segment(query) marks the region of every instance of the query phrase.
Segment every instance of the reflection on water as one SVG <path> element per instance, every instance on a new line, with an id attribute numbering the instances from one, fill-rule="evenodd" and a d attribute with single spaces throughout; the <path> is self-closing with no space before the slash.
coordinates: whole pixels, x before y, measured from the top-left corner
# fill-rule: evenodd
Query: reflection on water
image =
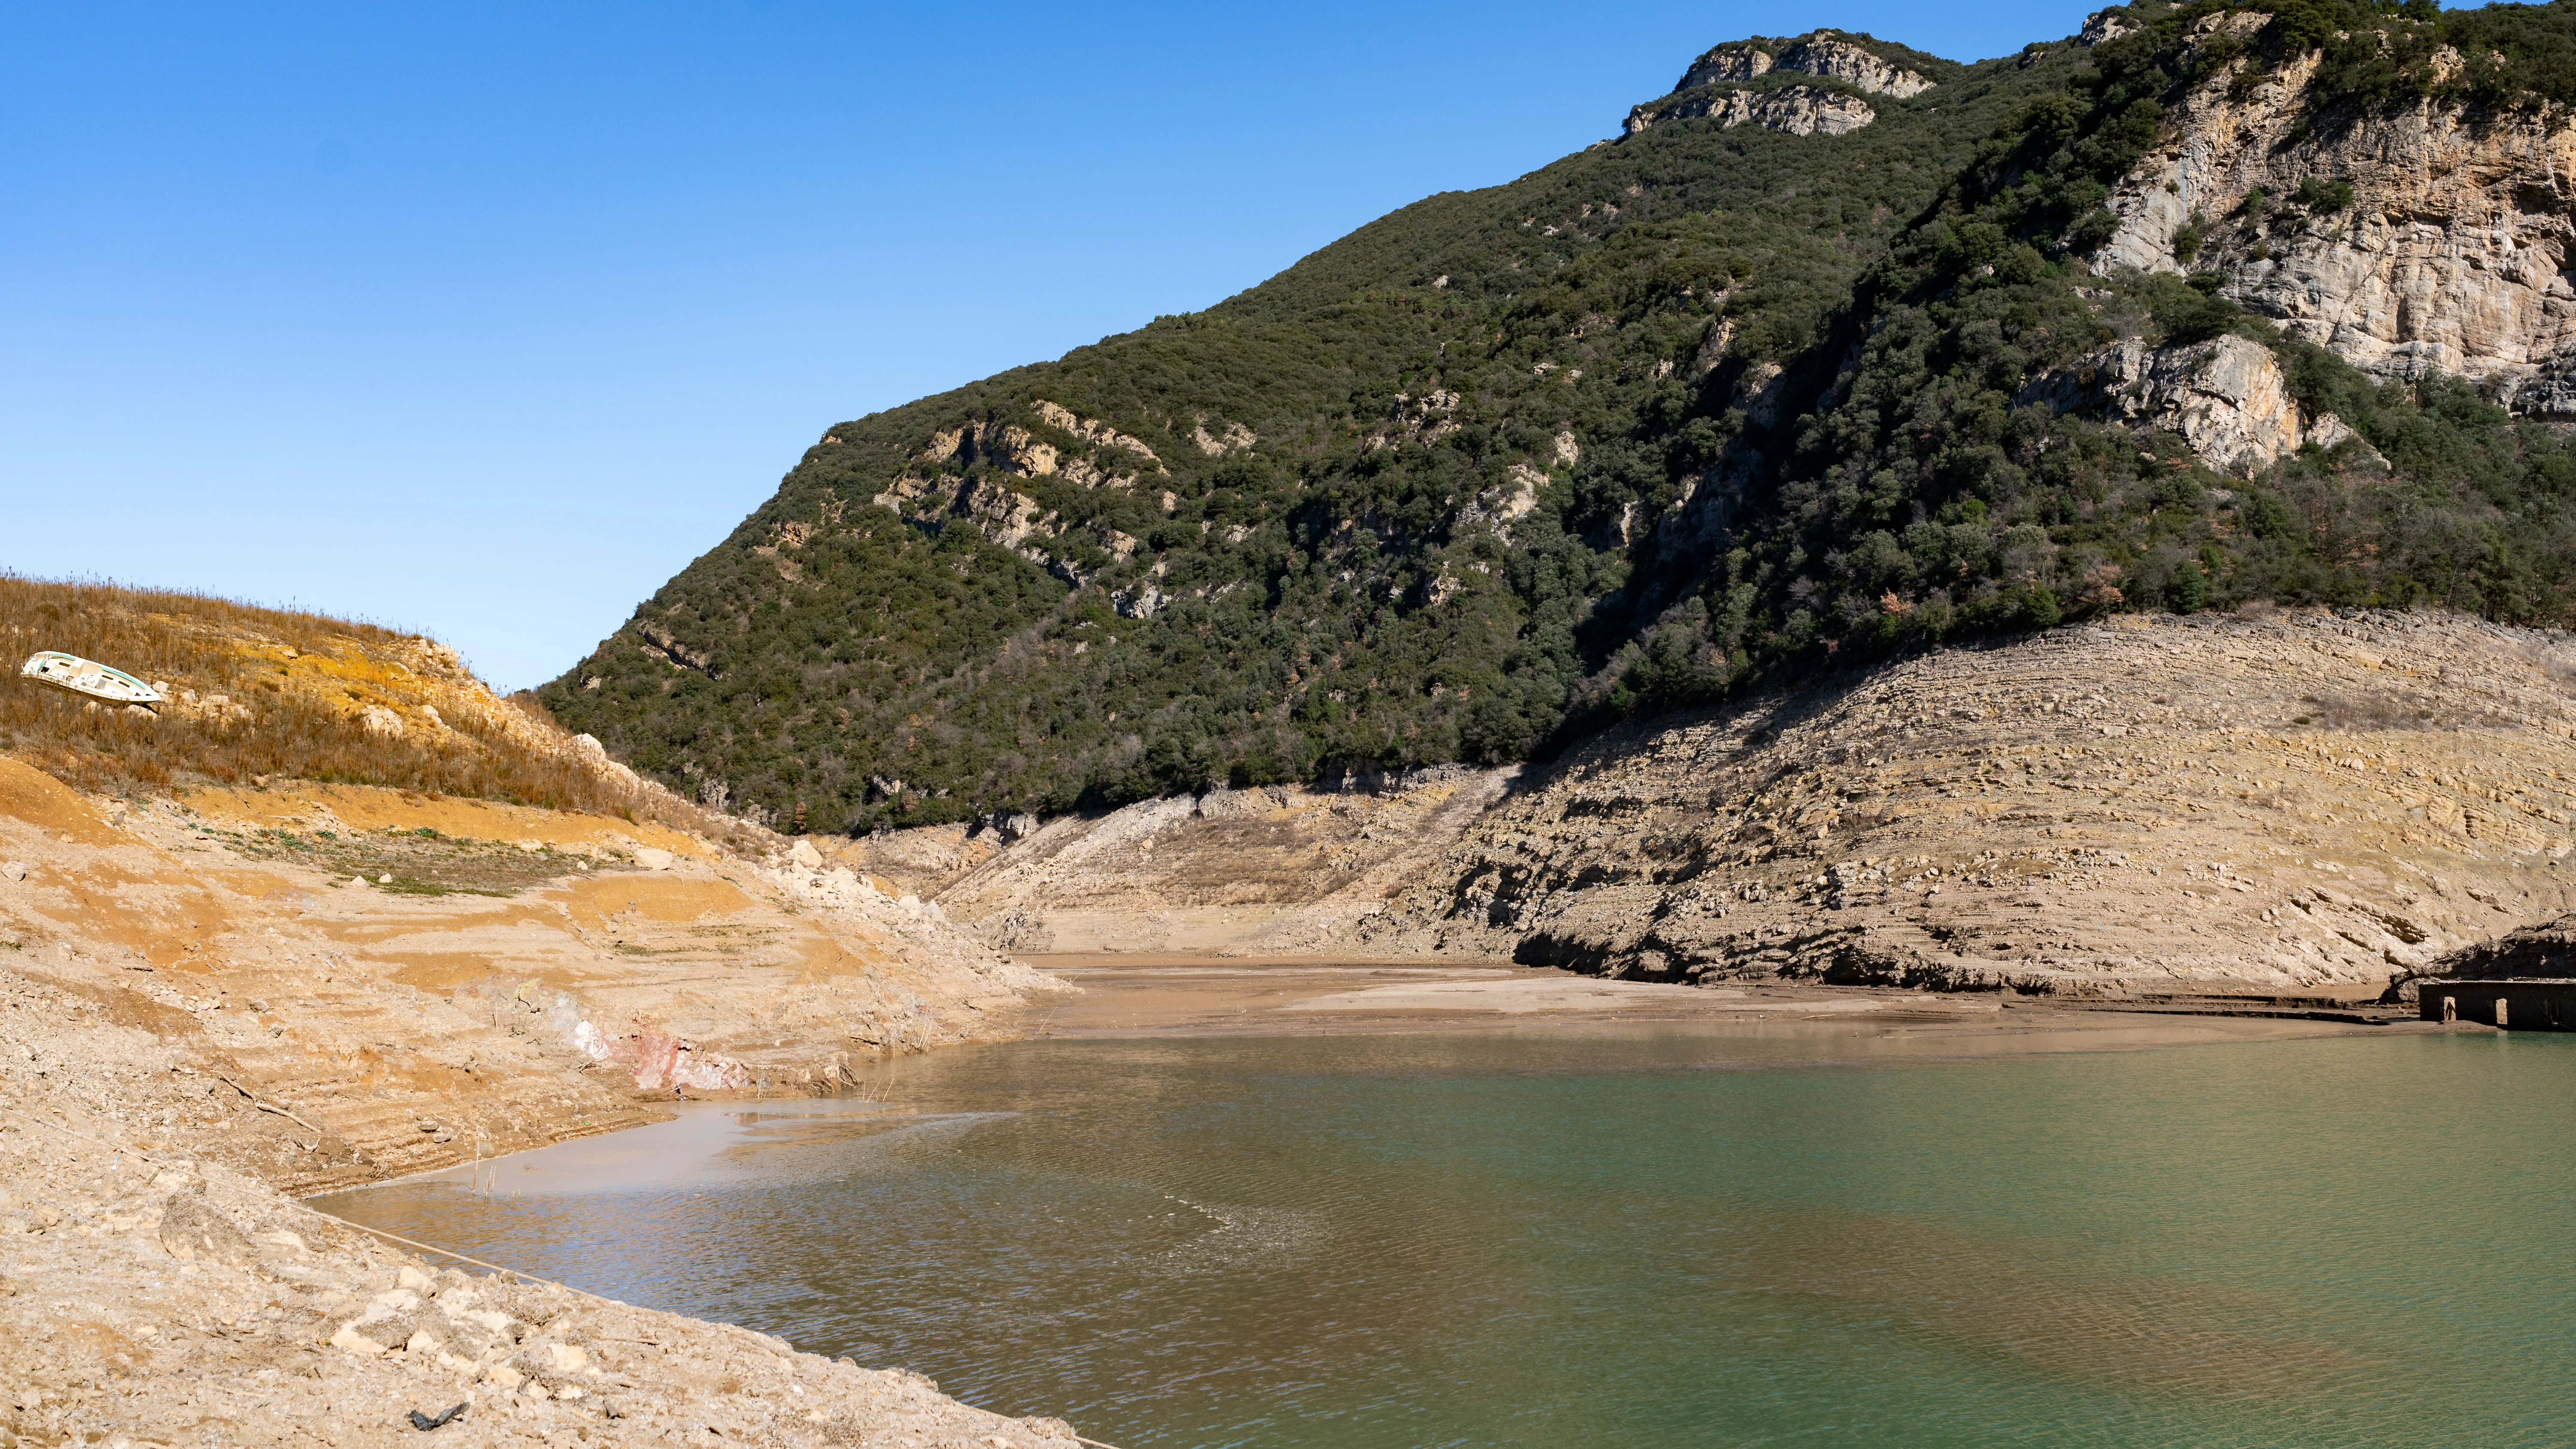
<path id="1" fill-rule="evenodd" d="M 818 1351 L 923 1370 L 958 1395 L 1008 1413 L 1062 1413 L 1095 1439 L 1140 1446 L 1729 1443 L 2540 1444 L 2576 1440 L 2576 1415 L 2558 1395 L 2576 1361 L 2560 1289 L 2576 1260 L 2568 1133 L 2576 1041 L 2412 1036 L 1973 1061 L 1933 1061 L 1931 1045 L 1847 1033 L 1688 1025 L 1339 1038 L 1028 1042 L 896 1064 L 858 1100 L 694 1110 L 675 1123 L 320 1202 L 336 1212 L 633 1301 L 742 1322 Z"/>

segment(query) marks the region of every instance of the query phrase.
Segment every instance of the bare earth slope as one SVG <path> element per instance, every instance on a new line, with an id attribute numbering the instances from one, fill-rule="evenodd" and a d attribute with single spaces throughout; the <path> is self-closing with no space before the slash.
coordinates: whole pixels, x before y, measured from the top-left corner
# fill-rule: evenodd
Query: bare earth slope
<path id="1" fill-rule="evenodd" d="M 1196 951 L 1241 955 L 1510 958 L 1648 980 L 1785 976 L 1965 989 L 2373 997 L 2440 956 L 2574 906 L 2565 878 L 2576 806 L 2576 651 L 2564 635 L 2507 629 L 2453 616 L 2325 612 L 2132 617 L 1927 654 L 1717 711 L 1613 732 L 1541 770 L 1445 774 L 1431 788 L 1219 793 L 1058 820 L 1004 848 L 993 836 L 946 842 L 951 871 L 923 878 L 951 917 L 1024 949 Z M 893 838 L 857 847 L 891 859 L 912 847 Z"/>
<path id="2" fill-rule="evenodd" d="M 1952 987 L 2372 996 L 2441 953 L 2566 909 L 2576 772 L 2576 655 L 2565 638 L 2438 616 L 2313 613 L 2255 618 L 2132 616 L 1982 648 L 1948 650 L 1698 718 L 1604 737 L 1519 790 L 1405 889 L 1371 934 L 1381 949 L 1464 949 L 1653 979 L 1780 975 Z"/>
<path id="3" fill-rule="evenodd" d="M 675 831 L 615 820 L 345 786 L 203 791 L 183 801 L 101 805 L 14 761 L 0 762 L 0 980 L 82 1006 L 83 1015 L 183 1062 L 184 1070 L 143 1072 L 131 1111 L 146 1141 L 209 1140 L 208 1154 L 299 1192 L 369 1180 L 639 1121 L 639 1101 L 677 1091 L 754 1094 L 829 1090 L 850 1060 L 995 1034 L 987 1013 L 1055 985 L 919 911 L 864 888 L 835 894 L 804 872 L 738 861 Z M 48 1036 L 0 1052 L 0 1072 L 63 1070 L 71 1041 Z M 128 1074 L 122 1049 L 102 1039 L 94 1058 L 66 1068 Z"/>
<path id="4" fill-rule="evenodd" d="M 1505 791 L 1518 770 L 1473 771 L 1451 766 L 1344 790 L 1278 786 L 1142 802 L 1101 816 L 1060 816 L 948 882 L 936 897 L 943 909 L 1006 949 L 1036 952 L 1173 951 L 1237 955 L 1284 955 L 1323 950 L 1355 939 L 1359 922 L 1380 911 L 1401 880 L 1427 866 Z"/>
<path id="5" fill-rule="evenodd" d="M 783 858 L 767 866 L 725 855 L 699 837 L 625 820 L 344 785 L 198 790 L 183 799 L 105 801 L 0 756 L 0 1343 L 0 1443 L 366 1444 L 417 1440 L 407 1415 L 473 1403 L 442 1443 L 571 1443 L 973 1444 L 1071 1442 L 1062 1424 L 1001 1419 L 944 1399 L 928 1381 L 798 1355 L 777 1340 L 545 1288 L 435 1274 L 280 1195 L 346 1186 L 655 1119 L 657 1098 L 829 1091 L 852 1060 L 1012 1032 L 990 1014 L 1057 986 L 918 909 Z"/>

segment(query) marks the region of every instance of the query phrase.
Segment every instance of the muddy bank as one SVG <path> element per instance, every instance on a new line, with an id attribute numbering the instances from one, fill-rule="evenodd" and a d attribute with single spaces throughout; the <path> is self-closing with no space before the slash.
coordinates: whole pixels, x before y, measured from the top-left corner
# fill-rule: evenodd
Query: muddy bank
<path id="1" fill-rule="evenodd" d="M 1694 985 L 1612 979 L 1493 961 L 1260 959 L 1103 953 L 1030 958 L 1052 974 L 1079 984 L 1083 992 L 1026 1009 L 1026 1035 L 1051 1038 L 1337 1035 L 1362 1032 L 1525 1031 L 1616 1023 L 1666 1024 L 1940 1041 L 1942 1052 L 1975 1055 L 2115 1049 L 2453 1030 L 2414 1021 L 2412 1010 L 2358 1006 L 2325 998 L 2247 999 L 2174 997 L 2091 1002 L 1990 992 L 1940 993 L 1894 988 L 1775 981 Z"/>

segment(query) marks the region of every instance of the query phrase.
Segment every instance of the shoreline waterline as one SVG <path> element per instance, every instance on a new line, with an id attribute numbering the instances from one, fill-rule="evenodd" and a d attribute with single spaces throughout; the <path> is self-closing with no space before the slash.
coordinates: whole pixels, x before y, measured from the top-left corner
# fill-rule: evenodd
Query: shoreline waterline
<path id="1" fill-rule="evenodd" d="M 2384 1059 L 2526 1066 L 2554 1056 L 2497 1032 L 2263 1017 L 2179 1016 L 1804 985 L 1698 996 L 1703 1012 L 1635 1019 L 1631 1005 L 1479 1014 L 1379 1006 L 1353 992 L 1494 979 L 1350 962 L 1280 968 L 1216 962 L 1091 963 L 1088 1019 L 1037 1021 L 1026 1037 L 871 1064 L 837 1095 L 672 1103 L 673 1119 L 313 1200 L 322 1210 L 614 1298 L 775 1335 L 815 1353 L 916 1368 L 992 1412 L 1060 1414 L 1123 1446 L 1612 1442 L 1636 1433 L 1732 1433 L 1772 1412 L 1705 1386 L 1528 1438 L 1512 1416 L 1534 1373 L 1478 1316 L 1589 1342 L 1593 1296 L 1733 1354 L 1771 1307 L 1808 1347 L 1756 1354 L 1813 1400 L 1850 1344 L 1912 1323 L 1913 1340 L 1868 1348 L 1916 1365 L 1926 1385 L 1970 1383 L 2054 1414 L 2066 1374 L 2112 1396 L 2180 1392 L 2275 1409 L 2388 1359 L 2389 1332 L 2340 1327 L 2309 1285 L 2261 1282 L 2187 1233 L 2156 1259 L 2065 1229 L 2098 1213 L 2099 1182 L 2047 1165 L 2059 1152 L 2105 1158 L 2102 1181 L 2191 1179 L 2193 1140 L 2295 1110 L 2319 1080 L 2373 1079 Z M 2177 1158 L 2149 1171 L 2121 1161 L 2124 1142 Z M 2250 1093 L 2268 1104 L 2250 1120 L 2209 1107 Z M 2031 1174 L 2038 1214 L 1994 1188 Z M 2268 1430 L 2219 1443 L 2309 1442 Z M 2009 1146 L 2040 1127 L 2041 1157 Z M 2209 1212 L 2237 1211 L 2222 1180 Z"/>
<path id="2" fill-rule="evenodd" d="M 2364 1025 L 2288 1017 L 2118 1010 L 2115 1006 L 2072 1007 L 2048 1000 L 1779 983 L 1740 988 L 1661 987 L 1643 1003 L 1620 1001 L 1616 1009 L 1551 1002 L 1537 1009 L 1486 1006 L 1471 996 L 1441 1007 L 1368 1001 L 1367 990 L 1389 991 L 1388 977 L 1513 986 L 1535 974 L 1553 995 L 1640 984 L 1495 963 L 1244 960 L 1175 954 L 1030 957 L 1044 969 L 1087 974 L 1103 1000 L 1023 1008 L 1023 1033 L 855 1067 L 859 1086 L 806 1096 L 680 1097 L 660 1105 L 667 1118 L 519 1149 L 506 1154 L 308 1196 L 304 1201 L 357 1195 L 426 1182 L 469 1181 L 536 1158 L 623 1162 L 643 1144 L 679 1133 L 706 1133 L 722 1118 L 808 1116 L 889 1121 L 925 1115 L 884 1111 L 883 1083 L 929 1056 L 987 1051 L 1030 1040 L 1115 1041 L 1347 1036 L 1357 1034 L 1540 1036 L 1618 1028 L 1633 1032 L 1696 1026 L 1713 1035 L 1849 1041 L 1919 1038 L 1956 1044 L 1953 1050 L 1895 1054 L 1869 1052 L 1739 1066 L 1739 1070 L 1887 1066 L 2085 1051 L 2142 1051 L 2191 1046 L 2414 1034 L 2499 1034 L 2477 1023 Z M 1200 994 L 1157 989 L 1171 978 L 1194 984 L 1221 983 L 1213 1006 Z M 678 1183 L 665 1173 L 647 1181 L 610 1179 L 586 1191 Z M 1351 977 L 1370 978 L 1366 991 L 1351 990 Z"/>
<path id="3" fill-rule="evenodd" d="M 2428 1443 L 2406 1389 L 2431 1330 L 2405 1251 L 2436 1202 L 2519 1191 L 2516 1173 L 2384 1149 L 2409 1128 L 2408 1094 L 2437 1116 L 2516 1081 L 2543 1090 L 2576 1067 L 2561 1041 L 2359 1029 L 2167 1044 L 2246 1049 L 2151 1052 L 2097 1030 L 1907 1044 L 1846 1025 L 1594 1022 L 1502 1031 L 1031 1040 L 905 1061 L 878 1098 L 692 1104 L 696 1149 L 617 1183 L 572 1166 L 478 1198 L 460 1181 L 349 1193 L 333 1210 L 404 1232 L 442 1221 L 473 1251 L 626 1300 L 738 1323 L 822 1353 L 915 1367 L 994 1412 L 1059 1413 L 1122 1445 L 1614 1444 L 1641 1434 L 1780 1433 L 1861 1418 L 1855 1398 L 2041 1424 L 2116 1410 L 2157 1433 L 2106 1442 L 2324 1443 L 2307 1406 L 2381 1400 L 2394 1437 Z M 2502 1267 L 2545 1242 L 2437 1244 L 2448 1277 L 2506 1297 L 2473 1310 L 2522 1334 L 2496 1352 L 2537 1352 Z M 1638 1397 L 1566 1418 L 1584 1374 L 1636 1381 Z"/>

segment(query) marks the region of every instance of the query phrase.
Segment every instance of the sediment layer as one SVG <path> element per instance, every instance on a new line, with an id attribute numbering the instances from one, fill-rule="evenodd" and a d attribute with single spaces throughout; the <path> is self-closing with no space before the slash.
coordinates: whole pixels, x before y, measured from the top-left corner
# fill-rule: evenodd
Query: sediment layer
<path id="1" fill-rule="evenodd" d="M 2373 996 L 2451 953 L 2569 908 L 2566 856 L 2576 835 L 2576 652 L 2565 637 L 2446 615 L 2309 611 L 2229 616 L 2140 615 L 1919 655 L 1723 709 L 1613 731 L 1544 767 L 1388 779 L 1365 791 L 1239 790 L 1051 821 L 1021 839 L 885 837 L 858 847 L 877 860 L 937 856 L 953 868 L 918 881 L 953 918 L 1022 949 L 1199 950 L 1248 955 L 1503 958 L 1641 979 L 1819 978 L 1953 989 Z"/>
<path id="2" fill-rule="evenodd" d="M 922 908 L 794 868 L 742 860 L 676 831 L 619 820 L 350 787 L 202 791 L 185 799 L 102 801 L 0 758 L 0 988 L 59 1004 L 66 1026 L 0 1052 L 0 1072 L 40 1081 L 57 1073 L 115 1079 L 139 1145 L 177 1146 L 295 1193 L 346 1186 L 650 1120 L 654 1097 L 830 1091 L 853 1062 L 1006 1032 L 995 1014 L 1058 984 L 1003 958 Z"/>
<path id="3" fill-rule="evenodd" d="M 1983 647 L 1943 650 L 1743 706 L 1606 736 L 1527 781 L 1399 894 L 1365 932 L 1382 949 L 1474 951 L 1654 980 L 1778 976 L 1960 988 L 2374 995 L 2443 954 L 2566 909 L 2576 772 L 2576 655 L 2565 638 L 2451 617 L 2317 612 L 2253 618 L 2134 616 Z"/>

